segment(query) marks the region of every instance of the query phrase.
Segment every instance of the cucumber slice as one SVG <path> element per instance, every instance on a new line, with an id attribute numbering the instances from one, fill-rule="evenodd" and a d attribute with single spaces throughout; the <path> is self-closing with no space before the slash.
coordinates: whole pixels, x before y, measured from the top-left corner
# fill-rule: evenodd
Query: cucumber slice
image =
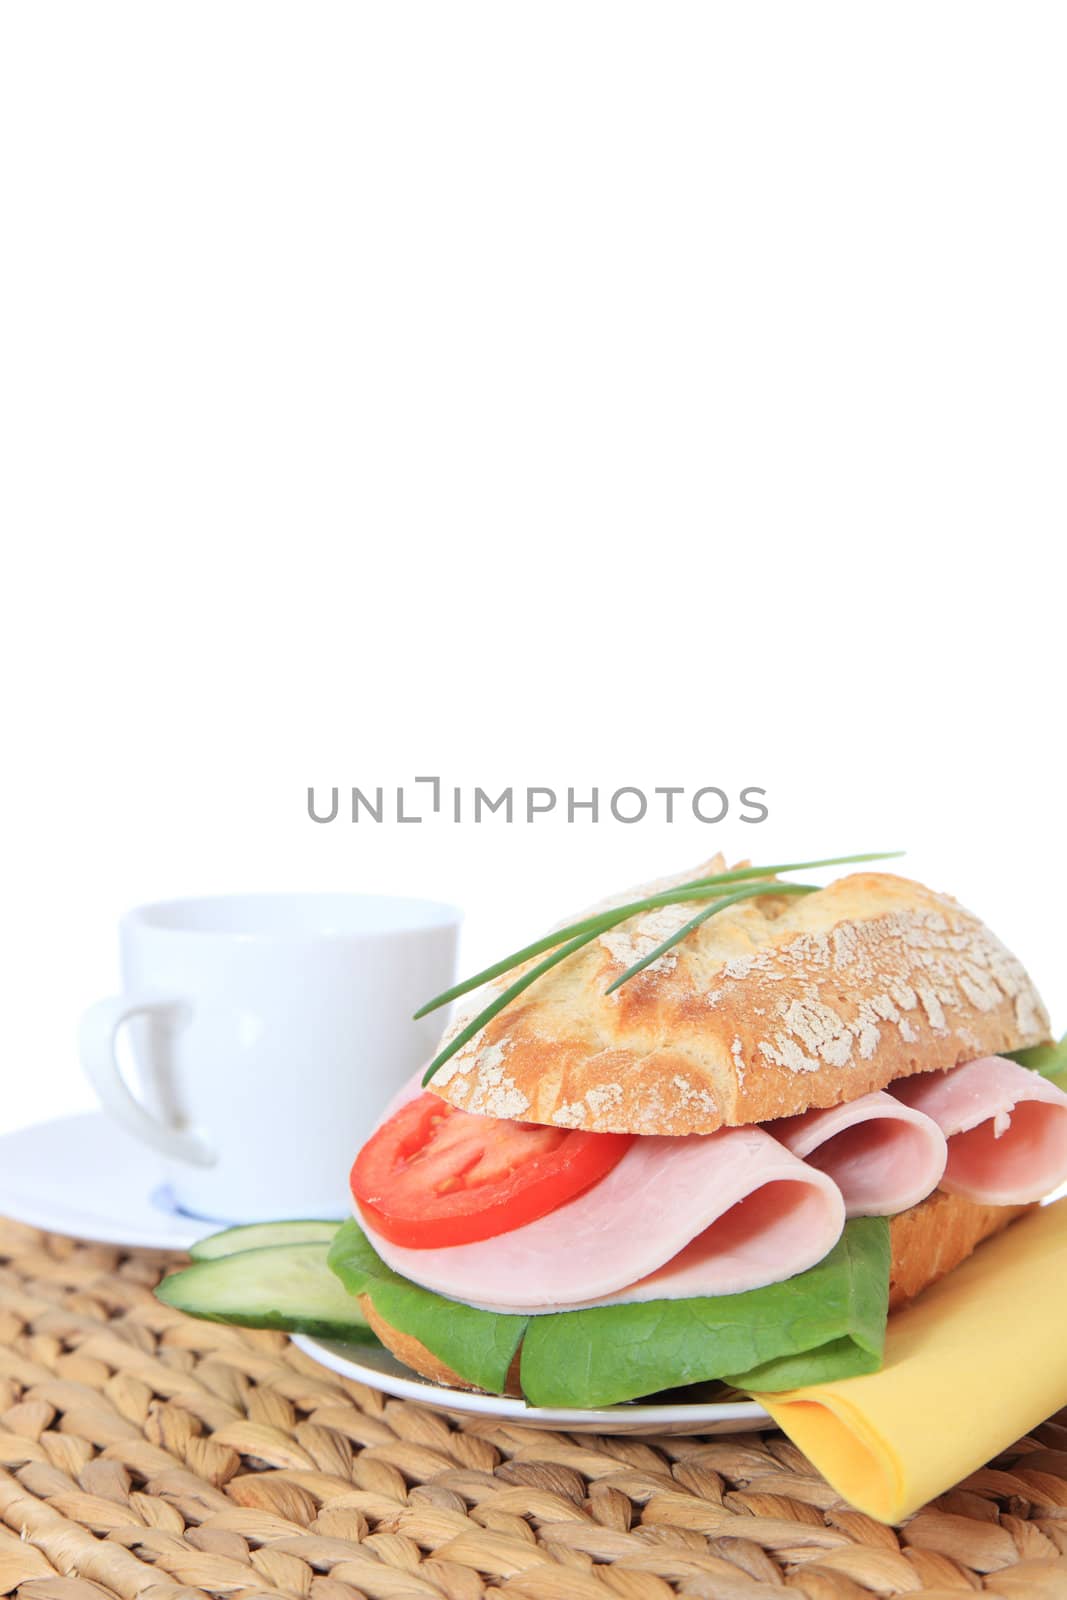
<path id="1" fill-rule="evenodd" d="M 206 1320 L 310 1334 L 319 1337 L 367 1343 L 376 1342 L 361 1313 L 356 1298 L 348 1294 L 327 1265 L 328 1243 L 320 1241 L 263 1247 L 197 1263 L 164 1279 L 155 1290 L 157 1297 L 170 1306 Z"/>
<path id="2" fill-rule="evenodd" d="M 330 1241 L 341 1225 L 340 1220 L 293 1220 L 288 1221 L 256 1223 L 232 1227 L 199 1240 L 188 1251 L 194 1261 L 214 1259 L 246 1250 L 295 1243 Z"/>

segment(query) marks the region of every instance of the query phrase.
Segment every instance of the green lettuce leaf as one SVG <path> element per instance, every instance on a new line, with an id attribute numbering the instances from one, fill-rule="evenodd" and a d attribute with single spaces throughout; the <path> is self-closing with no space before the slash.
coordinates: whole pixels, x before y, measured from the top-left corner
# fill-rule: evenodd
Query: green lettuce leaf
<path id="1" fill-rule="evenodd" d="M 1057 1043 L 1042 1045 L 1012 1052 L 1004 1052 L 1008 1057 L 1050 1079 L 1060 1087 L 1067 1090 L 1067 1034 Z"/>
<path id="2" fill-rule="evenodd" d="M 781 1283 L 737 1295 L 645 1302 L 532 1318 L 522 1347 L 521 1384 L 530 1403 L 546 1406 L 600 1406 L 692 1383 L 721 1378 L 738 1388 L 782 1389 L 821 1378 L 877 1370 L 881 1360 L 888 1303 L 889 1231 L 887 1219 L 852 1220 L 832 1252 L 813 1268 Z"/>
<path id="3" fill-rule="evenodd" d="M 876 1355 L 850 1335 L 808 1351 L 770 1361 L 731 1380 L 732 1386 L 758 1392 L 775 1392 L 839 1379 L 878 1370 L 881 1365 L 881 1351 Z"/>
<path id="4" fill-rule="evenodd" d="M 489 1313 L 437 1295 L 414 1284 L 389 1269 L 374 1250 L 357 1223 L 351 1219 L 340 1228 L 330 1248 L 327 1263 L 351 1294 L 368 1294 L 375 1308 L 393 1327 L 418 1339 L 422 1344 L 470 1384 L 494 1392 L 503 1392 L 511 1364 L 530 1319 Z"/>
<path id="5" fill-rule="evenodd" d="M 521 1386 L 531 1405 L 588 1408 L 639 1398 L 666 1389 L 720 1378 L 739 1388 L 776 1390 L 877 1369 L 881 1362 L 887 1312 L 890 1252 L 888 1219 L 870 1218 L 850 1221 L 834 1250 L 812 1269 L 782 1283 L 738 1295 L 648 1302 L 529 1317 L 506 1316 L 480 1311 L 422 1289 L 386 1268 L 355 1222 L 344 1225 L 331 1248 L 329 1263 L 351 1292 L 368 1294 L 378 1312 L 397 1328 L 417 1338 L 466 1381 L 499 1392 L 521 1340 Z"/>

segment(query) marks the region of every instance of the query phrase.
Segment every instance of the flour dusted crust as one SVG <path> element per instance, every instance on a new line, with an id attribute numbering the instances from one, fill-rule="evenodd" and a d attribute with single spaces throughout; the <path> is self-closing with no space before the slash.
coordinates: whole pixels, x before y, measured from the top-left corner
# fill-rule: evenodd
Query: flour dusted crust
<path id="1" fill-rule="evenodd" d="M 891 1254 L 889 1311 L 893 1311 L 954 1269 L 986 1238 L 999 1232 L 1017 1217 L 1030 1210 L 1031 1206 L 991 1207 L 939 1190 L 912 1208 L 890 1219 Z M 400 1361 L 430 1381 L 451 1387 L 472 1388 L 414 1337 L 396 1329 L 377 1313 L 368 1295 L 359 1296 L 360 1307 L 375 1334 Z M 504 1393 L 521 1397 L 519 1378 L 521 1345 L 509 1369 Z"/>
<path id="2" fill-rule="evenodd" d="M 893 874 L 860 871 L 806 897 L 768 896 L 726 909 L 609 997 L 604 991 L 617 976 L 695 914 L 694 903 L 655 909 L 601 936 L 538 980 L 440 1069 L 429 1087 L 457 1107 L 486 1115 L 600 1131 L 679 1135 L 767 1120 L 848 1101 L 901 1077 L 1050 1040 L 1049 1015 L 1023 966 L 981 922 L 950 897 Z M 683 876 L 722 869 L 721 858 Z M 497 991 L 514 980 L 514 972 L 495 982 Z M 493 988 L 477 996 L 480 1010 Z"/>

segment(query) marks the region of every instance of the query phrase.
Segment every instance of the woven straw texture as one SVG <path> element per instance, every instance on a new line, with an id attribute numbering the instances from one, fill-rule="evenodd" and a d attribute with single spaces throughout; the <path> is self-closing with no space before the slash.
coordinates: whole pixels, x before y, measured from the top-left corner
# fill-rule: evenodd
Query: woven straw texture
<path id="1" fill-rule="evenodd" d="M 816 1600 L 919 1593 L 948 1600 L 970 1590 L 1030 1600 L 1067 1596 L 1067 1412 L 894 1532 L 849 1509 L 778 1433 L 703 1440 L 578 1437 L 447 1418 L 337 1377 L 307 1359 L 280 1334 L 244 1331 L 191 1320 L 157 1302 L 149 1291 L 174 1257 L 84 1244 L 0 1220 L 0 1591 L 36 1600 L 172 1600 L 195 1595 L 333 1600 L 667 1600 L 674 1594 L 713 1600 L 782 1600 L 790 1590 Z"/>

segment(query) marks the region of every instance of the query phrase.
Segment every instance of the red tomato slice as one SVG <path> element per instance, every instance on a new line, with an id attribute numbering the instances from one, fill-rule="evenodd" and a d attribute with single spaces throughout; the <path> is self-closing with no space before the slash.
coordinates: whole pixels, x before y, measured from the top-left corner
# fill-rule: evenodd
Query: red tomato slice
<path id="1" fill-rule="evenodd" d="M 553 1211 L 604 1177 L 619 1162 L 634 1136 L 584 1132 L 475 1115 L 452 1107 L 428 1091 L 400 1108 L 372 1136 L 356 1158 L 350 1177 L 352 1193 L 369 1225 L 397 1245 L 422 1248 L 470 1243 L 512 1230 Z"/>

